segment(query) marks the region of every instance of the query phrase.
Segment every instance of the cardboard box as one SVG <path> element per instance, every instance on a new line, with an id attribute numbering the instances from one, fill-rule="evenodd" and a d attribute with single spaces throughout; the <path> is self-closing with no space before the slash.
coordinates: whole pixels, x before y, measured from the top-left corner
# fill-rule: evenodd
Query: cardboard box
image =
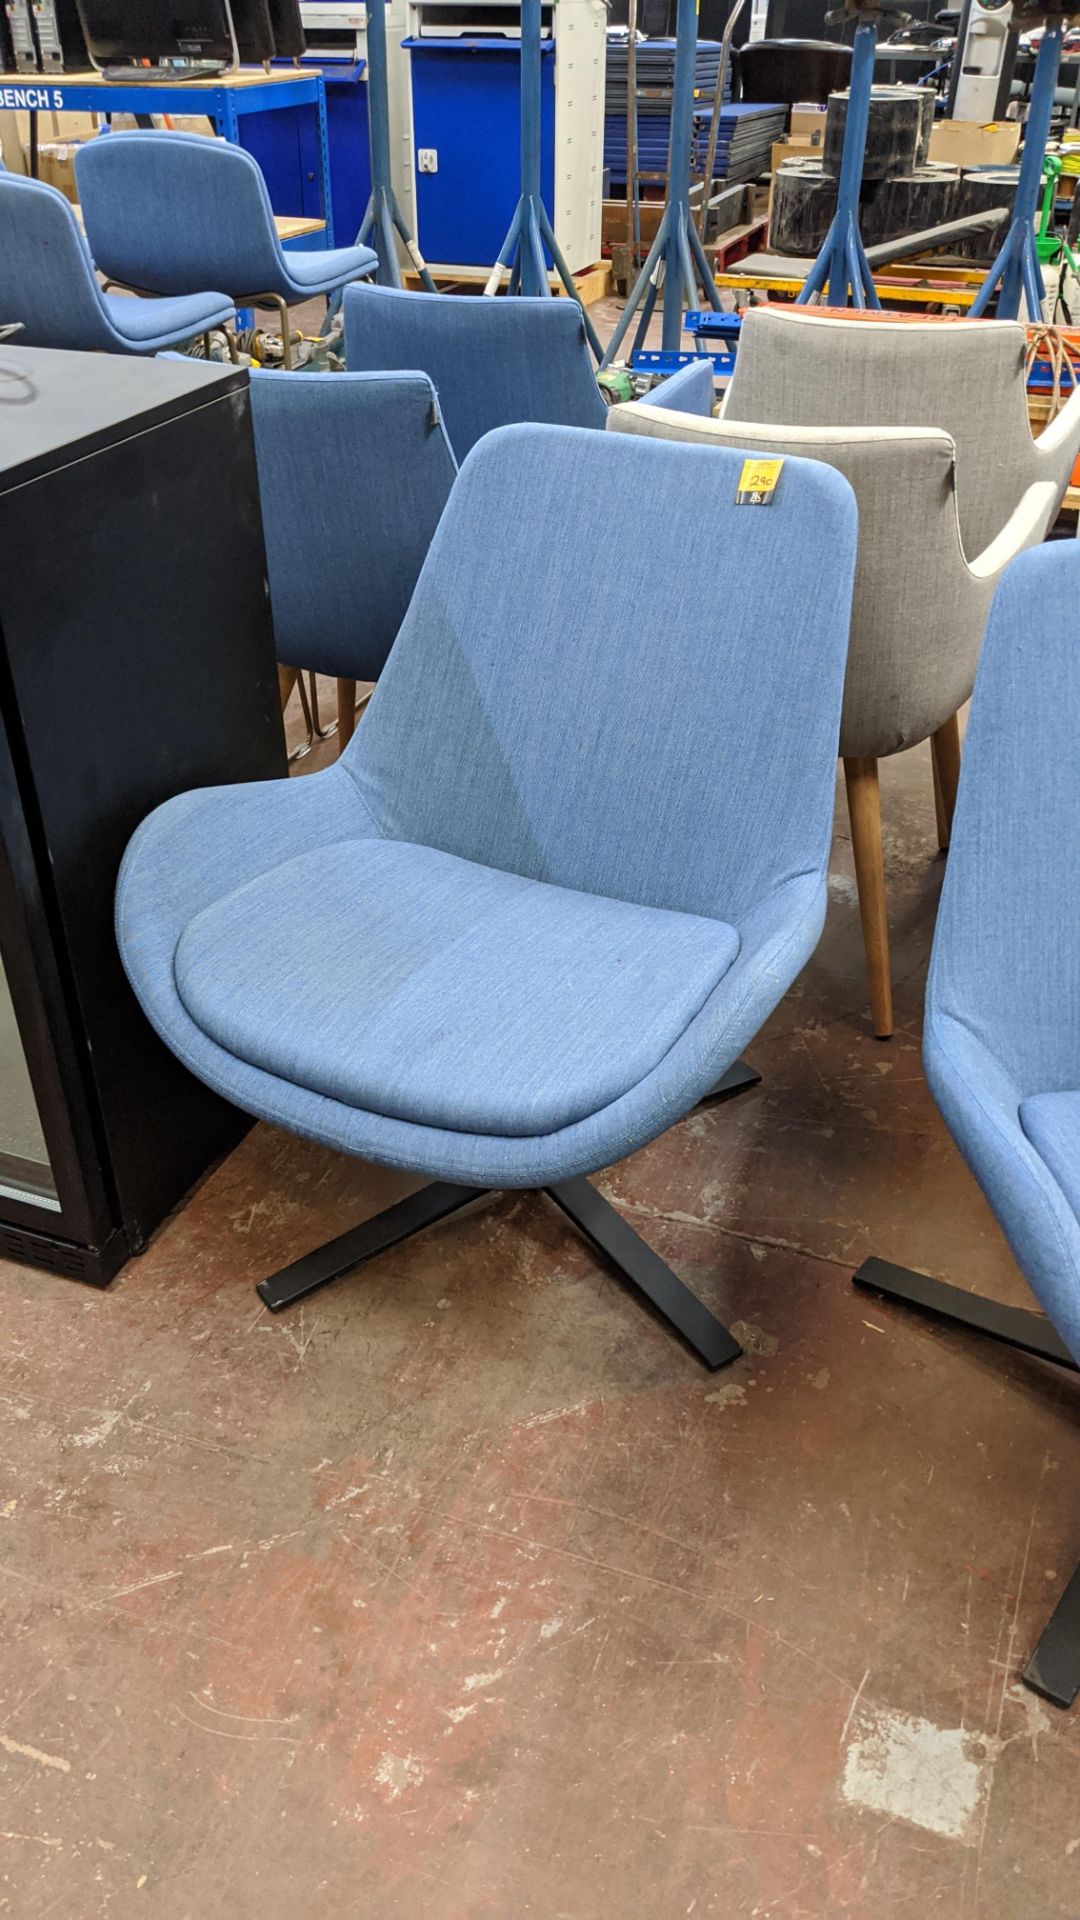
<path id="1" fill-rule="evenodd" d="M 38 178 L 46 184 L 56 188 L 74 204 L 78 203 L 74 167 L 75 154 L 83 142 L 79 140 L 64 141 L 44 141 L 39 144 L 38 155 Z"/>
<path id="2" fill-rule="evenodd" d="M 944 120 L 935 123 L 930 137 L 929 160 L 962 166 L 1004 166 L 1012 163 L 1019 148 L 1021 130 L 1017 122 L 1003 121 L 984 124 L 970 121 Z"/>
<path id="3" fill-rule="evenodd" d="M 770 156 L 770 168 L 773 175 L 784 161 L 797 158 L 808 159 L 819 157 L 820 149 L 814 148 L 808 141 L 787 139 L 772 144 Z"/>
<path id="4" fill-rule="evenodd" d="M 812 147 L 819 147 L 823 144 L 827 114 L 824 108 L 796 106 L 792 108 L 789 130 L 789 138 L 793 140 L 805 140 Z"/>

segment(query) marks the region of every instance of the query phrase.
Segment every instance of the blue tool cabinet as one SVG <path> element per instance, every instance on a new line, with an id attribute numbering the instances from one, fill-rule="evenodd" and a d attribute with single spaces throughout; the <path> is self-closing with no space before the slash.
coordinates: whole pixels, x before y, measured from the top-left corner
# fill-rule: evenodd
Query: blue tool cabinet
<path id="1" fill-rule="evenodd" d="M 417 240 L 422 253 L 431 262 L 489 267 L 499 254 L 518 201 L 520 164 L 520 39 L 499 37 L 415 37 L 404 41 L 411 58 L 414 151 L 434 150 L 438 157 L 437 172 L 416 171 Z M 546 206 L 554 204 L 555 108 L 555 40 L 542 41 L 541 182 Z"/>

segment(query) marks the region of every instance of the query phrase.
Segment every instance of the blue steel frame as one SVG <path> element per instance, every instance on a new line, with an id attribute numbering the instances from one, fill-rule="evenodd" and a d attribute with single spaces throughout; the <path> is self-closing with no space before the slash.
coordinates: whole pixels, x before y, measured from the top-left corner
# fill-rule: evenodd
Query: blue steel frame
<path id="1" fill-rule="evenodd" d="M 315 112 L 318 129 L 320 168 L 320 194 L 325 230 L 322 244 L 328 249 L 334 246 L 334 231 L 325 86 L 321 73 L 313 72 L 286 78 L 269 78 L 237 87 L 224 77 L 219 84 L 183 83 L 146 85 L 61 79 L 56 82 L 33 76 L 11 76 L 10 91 L 33 93 L 37 103 L 26 108 L 34 115 L 41 111 L 101 114 L 205 114 L 213 123 L 218 134 L 233 144 L 240 145 L 240 120 L 252 114 L 308 106 Z M 284 244 L 308 249 L 321 243 L 314 233 Z M 0 103 L 10 88 L 6 78 L 0 86 Z"/>
<path id="2" fill-rule="evenodd" d="M 997 290 L 997 316 L 1016 319 L 1023 293 L 1032 323 L 1041 320 L 1045 286 L 1034 240 L 1034 225 L 1041 195 L 1043 162 L 1049 137 L 1064 32 L 1060 22 L 1046 25 L 1037 56 L 1019 176 L 1011 221 L 1007 236 L 970 309 L 970 317 L 983 317 Z"/>
<path id="3" fill-rule="evenodd" d="M 377 282 L 399 288 L 403 285 L 395 237 L 395 230 L 427 292 L 438 290 L 401 213 L 391 181 L 388 79 L 386 41 L 385 0 L 367 0 L 367 77 L 369 137 L 372 192 L 356 244 L 372 244 L 378 256 Z"/>
<path id="4" fill-rule="evenodd" d="M 541 160 L 542 28 L 541 0 L 521 0 L 520 164 L 521 168 L 521 193 L 508 233 L 483 291 L 487 297 L 497 294 L 504 270 L 510 269 L 509 294 L 551 298 L 544 248 L 545 243 L 567 294 L 579 304 L 587 337 L 597 361 L 602 360 L 600 343 L 554 234 L 541 192 Z M 694 0 L 680 0 L 680 4 L 694 4 Z"/>
<path id="5" fill-rule="evenodd" d="M 640 317 L 631 356 L 632 364 L 641 352 L 662 283 L 663 287 L 662 347 L 665 354 L 678 353 L 683 329 L 683 306 L 697 307 L 697 283 L 713 310 L 721 311 L 721 302 L 690 207 L 690 173 L 697 22 L 697 0 L 678 0 L 676 23 L 676 49 L 671 124 L 668 196 L 655 238 L 601 363 L 606 368 L 615 358 L 640 306 Z"/>
<path id="6" fill-rule="evenodd" d="M 881 309 L 862 241 L 859 224 L 859 200 L 868 127 L 877 35 L 875 19 L 861 18 L 854 37 L 847 115 L 836 208 L 826 239 L 795 303 L 804 305 L 827 288 L 826 300 L 831 307 L 846 307 L 850 303 L 857 308 Z"/>

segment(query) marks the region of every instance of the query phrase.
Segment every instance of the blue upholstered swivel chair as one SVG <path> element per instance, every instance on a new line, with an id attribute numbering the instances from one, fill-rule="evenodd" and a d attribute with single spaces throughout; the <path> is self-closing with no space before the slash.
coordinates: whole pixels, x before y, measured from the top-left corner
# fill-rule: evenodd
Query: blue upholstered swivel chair
<path id="1" fill-rule="evenodd" d="M 519 426 L 486 437 L 462 467 L 367 716 L 341 760 L 307 779 L 189 792 L 151 814 L 127 849 L 117 892 L 117 935 L 130 980 L 156 1030 L 195 1073 L 245 1110 L 342 1151 L 429 1176 L 436 1183 L 261 1285 L 263 1301 L 276 1310 L 493 1188 L 544 1188 L 713 1367 L 736 1356 L 738 1344 L 583 1177 L 655 1138 L 714 1088 L 732 1089 L 757 1077 L 733 1063 L 814 950 L 823 923 L 837 737 L 852 589 L 857 515 L 848 483 L 823 465 L 789 460 L 768 510 L 735 505 L 742 460 L 735 454 L 576 430 Z M 628 546 L 624 534 L 647 501 L 650 540 Z"/>
<path id="2" fill-rule="evenodd" d="M 484 433 L 501 426 L 524 423 L 604 428 L 608 409 L 598 386 L 579 306 L 569 299 L 435 295 L 371 285 L 348 288 L 343 305 L 347 365 L 351 370 L 378 371 L 421 369 L 431 380 L 438 395 L 450 442 L 460 463 Z M 704 359 L 663 382 L 664 404 L 694 413 L 709 413 L 713 399 L 713 363 Z"/>
<path id="3" fill-rule="evenodd" d="M 251 399 L 276 647 L 282 670 L 282 695 L 287 699 L 299 670 L 333 676 L 338 682 L 338 739 L 343 748 L 353 732 L 357 680 L 377 681 L 399 629 L 457 470 L 429 381 L 423 374 L 308 373 L 286 380 L 279 373 L 255 371 L 251 377 Z"/>
<path id="4" fill-rule="evenodd" d="M 281 244 L 263 174 L 253 157 L 229 142 L 181 133 L 142 131 L 104 134 L 77 150 L 76 175 L 87 236 L 97 265 L 109 280 L 157 295 L 180 295 L 209 284 L 227 286 L 234 305 L 275 306 L 280 316 L 285 364 L 290 365 L 288 307 L 334 291 L 376 268 L 377 256 L 367 247 L 286 251 Z"/>
<path id="5" fill-rule="evenodd" d="M 951 1133 L 997 1216 L 1026 1279 L 1049 1316 L 997 1303 L 877 1259 L 865 1263 L 858 1282 L 1071 1368 L 1080 1360 L 1080 547 L 1070 540 L 1031 551 L 1009 567 L 993 603 L 977 674 L 927 993 L 923 1056 L 927 1078 Z M 1023 1678 L 1061 1706 L 1070 1704 L 1080 1686 L 1080 1574 L 1078 1569 Z"/>
<path id="6" fill-rule="evenodd" d="M 182 298 L 145 300 L 103 293 L 95 276 L 94 265 L 70 203 L 54 187 L 0 170 L 0 323 L 22 322 L 19 343 L 29 346 L 148 355 L 182 344 L 200 334 L 235 321 L 234 307 L 223 293 L 191 290 Z"/>

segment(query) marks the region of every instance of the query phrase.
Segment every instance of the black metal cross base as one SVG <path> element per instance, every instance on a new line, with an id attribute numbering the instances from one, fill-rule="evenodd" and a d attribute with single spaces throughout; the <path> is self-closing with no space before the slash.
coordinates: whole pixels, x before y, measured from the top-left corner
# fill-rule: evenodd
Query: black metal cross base
<path id="1" fill-rule="evenodd" d="M 736 1359 L 742 1351 L 737 1341 L 585 1177 L 560 1182 L 544 1189 L 595 1248 L 614 1265 L 623 1281 L 641 1295 L 713 1371 Z M 490 1189 L 440 1182 L 429 1185 L 276 1273 L 258 1284 L 257 1293 L 270 1310 L 278 1313 L 370 1259 L 479 1200 Z M 708 1100 L 728 1097 L 759 1083 L 760 1074 L 738 1061 L 710 1093 Z"/>
<path id="2" fill-rule="evenodd" d="M 906 1268 L 873 1257 L 865 1261 L 853 1278 L 858 1286 L 995 1339 L 1007 1346 L 1074 1371 L 1080 1369 L 1046 1317 L 1030 1309 L 1006 1306 Z M 1070 1708 L 1080 1690 L 1080 1565 L 1071 1578 L 1021 1677 L 1025 1685 L 1059 1707 Z"/>

